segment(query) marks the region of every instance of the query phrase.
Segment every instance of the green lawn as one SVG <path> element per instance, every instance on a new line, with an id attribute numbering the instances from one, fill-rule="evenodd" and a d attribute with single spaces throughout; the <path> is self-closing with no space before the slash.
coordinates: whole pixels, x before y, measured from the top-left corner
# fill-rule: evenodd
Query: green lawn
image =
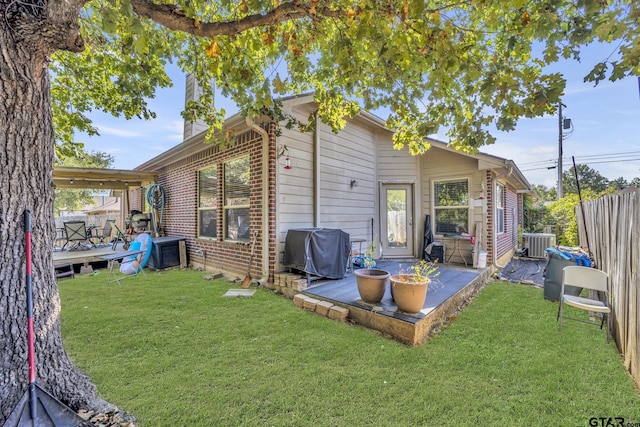
<path id="1" fill-rule="evenodd" d="M 63 339 L 72 359 L 92 378 L 102 397 L 135 416 L 141 426 L 341 426 L 512 425 L 588 426 L 590 417 L 624 417 L 626 422 L 640 423 L 640 397 L 613 343 L 607 344 L 603 330 L 569 321 L 560 335 L 556 319 L 557 304 L 543 300 L 542 289 L 499 282 L 489 284 L 459 316 L 426 344 L 413 349 L 358 326 L 340 323 L 296 307 L 292 301 L 260 288 L 252 298 L 225 299 L 220 297 L 233 285 L 223 280 L 205 281 L 203 272 L 175 270 L 134 278 L 107 287 L 105 273 L 60 281 Z"/>

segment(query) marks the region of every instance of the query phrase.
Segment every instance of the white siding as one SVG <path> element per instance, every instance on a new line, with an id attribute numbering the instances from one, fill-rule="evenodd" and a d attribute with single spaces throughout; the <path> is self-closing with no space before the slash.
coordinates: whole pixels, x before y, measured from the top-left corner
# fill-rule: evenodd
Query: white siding
<path id="1" fill-rule="evenodd" d="M 303 134 L 292 130 L 283 130 L 283 134 L 278 138 L 277 146 L 287 146 L 292 169 L 284 169 L 284 159 L 278 158 L 277 175 L 277 242 L 279 255 L 276 270 L 282 269 L 282 256 L 286 234 L 289 229 L 315 227 L 343 229 L 353 238 L 371 239 L 371 220 L 376 216 L 375 135 L 366 124 L 350 120 L 345 129 L 337 134 L 333 133 L 329 126 L 319 122 L 318 131 L 319 162 L 316 169 L 315 158 L 314 133 Z M 293 114 L 300 120 L 306 121 L 309 112 L 293 110 Z M 353 179 L 358 183 L 354 186 L 350 185 Z M 316 189 L 315 180 L 319 180 Z"/>
<path id="2" fill-rule="evenodd" d="M 355 122 L 350 122 L 344 130 L 338 134 L 334 134 L 328 126 L 324 124 L 320 126 L 321 151 L 320 170 L 320 221 L 318 225 L 322 227 L 342 229 L 355 238 L 364 238 L 370 240 L 370 222 L 374 215 L 375 185 L 375 153 L 373 143 L 373 134 L 371 130 Z M 357 181 L 357 186 L 351 187 L 351 180 Z"/>
<path id="3" fill-rule="evenodd" d="M 485 215 L 486 211 L 485 200 L 479 199 L 486 172 L 478 170 L 478 160 L 465 155 L 434 147 L 422 156 L 422 220 L 427 213 L 431 215 L 433 226 L 433 212 L 432 195 L 434 181 L 450 179 L 465 178 L 469 180 L 469 193 L 471 210 L 469 217 L 469 233 L 475 234 L 478 223 L 482 230 L 483 249 L 486 249 L 486 235 L 487 231 Z M 471 245 L 463 240 L 460 244 L 460 248 L 467 261 L 471 266 L 473 258 L 471 251 Z M 447 257 L 453 252 L 453 240 L 436 236 L 436 240 L 440 241 L 445 244 Z M 455 257 L 450 261 L 460 263 L 464 262 L 460 257 Z M 423 225 L 421 224 L 420 228 L 423 233 Z"/>
<path id="4" fill-rule="evenodd" d="M 412 156 L 406 147 L 400 150 L 394 149 L 390 133 L 381 134 L 377 145 L 378 155 L 378 179 L 383 182 L 417 182 L 419 174 L 419 162 L 420 156 Z"/>
<path id="5" fill-rule="evenodd" d="M 391 133 L 364 119 L 349 120 L 345 129 L 336 135 L 326 124 L 318 124 L 318 146 L 314 147 L 315 137 L 313 133 L 304 134 L 297 131 L 284 129 L 277 142 L 277 147 L 287 146 L 292 169 L 284 169 L 284 158 L 278 158 L 276 174 L 277 250 L 279 255 L 276 271 L 283 269 L 282 256 L 286 234 L 289 229 L 314 227 L 339 228 L 350 234 L 352 239 L 361 239 L 379 241 L 380 214 L 379 191 L 382 183 L 405 183 L 414 185 L 414 256 L 420 256 L 422 251 L 425 215 L 434 215 L 431 199 L 434 180 L 465 178 L 469 179 L 470 207 L 469 233 L 476 234 L 476 225 L 480 227 L 482 235 L 482 249 L 487 249 L 488 235 L 487 200 L 480 198 L 487 171 L 479 168 L 478 158 L 434 146 L 424 155 L 410 156 L 408 149 L 396 150 L 392 146 Z M 310 105 L 301 105 L 288 112 L 303 122 L 308 119 Z M 471 246 L 466 241 L 461 243 L 461 249 L 468 263 L 472 264 Z M 436 237 L 446 245 L 448 255 L 453 251 L 453 240 L 440 237 Z M 453 257 L 452 262 L 463 262 L 459 257 Z M 350 185 L 354 179 L 358 186 Z"/>

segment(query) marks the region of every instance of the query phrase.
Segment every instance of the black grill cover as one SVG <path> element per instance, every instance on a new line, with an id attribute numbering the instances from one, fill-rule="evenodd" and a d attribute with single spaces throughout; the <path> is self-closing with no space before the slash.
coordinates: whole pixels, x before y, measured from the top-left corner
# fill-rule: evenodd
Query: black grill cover
<path id="1" fill-rule="evenodd" d="M 293 229 L 289 230 L 286 237 L 283 262 L 285 266 L 306 272 L 312 275 L 336 279 L 345 277 L 350 249 L 350 235 L 339 229 L 313 228 L 307 229 Z"/>
<path id="2" fill-rule="evenodd" d="M 422 258 L 429 263 L 433 260 L 428 251 L 428 247 L 434 242 L 434 236 L 432 231 L 431 224 L 430 215 L 427 214 L 425 217 L 424 228 L 423 252 Z"/>

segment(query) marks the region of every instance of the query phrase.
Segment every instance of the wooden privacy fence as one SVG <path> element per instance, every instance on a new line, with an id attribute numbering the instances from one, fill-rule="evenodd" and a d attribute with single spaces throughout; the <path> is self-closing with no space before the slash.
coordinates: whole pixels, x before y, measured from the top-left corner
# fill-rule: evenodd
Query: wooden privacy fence
<path id="1" fill-rule="evenodd" d="M 640 189 L 632 189 L 613 195 L 605 196 L 599 199 L 583 203 L 584 221 L 579 205 L 576 209 L 580 243 L 586 247 L 585 222 L 590 246 L 597 268 L 609 274 L 613 316 L 613 330 L 618 347 L 624 358 L 624 363 L 638 386 L 640 386 L 640 283 L 637 275 L 640 255 Z"/>
<path id="2" fill-rule="evenodd" d="M 102 227 L 105 223 L 107 219 L 111 219 L 116 220 L 116 222 L 120 227 L 119 220 L 119 214 L 103 214 L 99 215 L 77 215 L 69 216 L 55 217 L 55 224 L 56 228 L 64 228 L 64 222 L 71 221 L 84 221 L 87 226 L 93 225 L 95 226 Z"/>

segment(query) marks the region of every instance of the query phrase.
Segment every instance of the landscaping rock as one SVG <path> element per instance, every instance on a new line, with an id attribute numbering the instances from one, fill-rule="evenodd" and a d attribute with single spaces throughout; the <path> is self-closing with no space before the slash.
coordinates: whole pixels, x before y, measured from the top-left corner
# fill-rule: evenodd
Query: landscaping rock
<path id="1" fill-rule="evenodd" d="M 316 310 L 315 308 L 316 313 L 317 313 L 323 316 L 328 316 L 328 314 L 330 310 L 333 305 L 331 302 L 325 301 L 321 301 L 316 304 Z"/>
<path id="2" fill-rule="evenodd" d="M 343 322 L 346 322 L 349 312 L 349 310 L 345 308 L 339 306 L 333 305 L 329 311 L 328 316 L 329 318 Z"/>
<path id="3" fill-rule="evenodd" d="M 312 298 L 307 298 L 304 302 L 303 308 L 304 308 L 311 311 L 315 311 L 316 307 L 316 306 L 319 302 L 319 300 Z"/>
<path id="4" fill-rule="evenodd" d="M 298 307 L 303 308 L 304 306 L 304 302 L 308 297 L 303 294 L 296 294 L 293 299 L 294 304 Z"/>

